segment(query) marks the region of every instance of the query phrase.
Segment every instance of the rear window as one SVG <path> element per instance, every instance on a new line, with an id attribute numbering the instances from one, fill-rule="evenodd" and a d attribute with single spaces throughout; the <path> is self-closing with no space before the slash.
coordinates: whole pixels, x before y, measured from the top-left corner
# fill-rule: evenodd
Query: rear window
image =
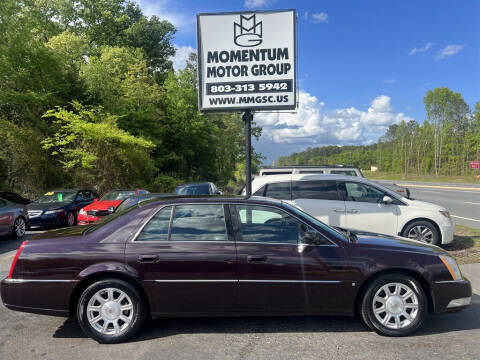
<path id="1" fill-rule="evenodd" d="M 263 172 L 262 171 L 261 176 L 272 175 L 277 175 L 292 174 L 292 171 L 270 171 L 266 172 Z"/>
<path id="2" fill-rule="evenodd" d="M 337 186 L 336 181 L 297 181 L 292 184 L 292 200 L 299 199 L 308 199 L 331 200 L 341 200 L 337 190 Z"/>
<path id="3" fill-rule="evenodd" d="M 269 184 L 266 187 L 265 196 L 268 197 L 277 199 L 282 200 L 290 200 L 291 198 L 291 193 L 290 182 L 283 182 L 279 183 L 275 183 Z"/>
<path id="4" fill-rule="evenodd" d="M 300 169 L 299 174 L 322 174 L 325 172 L 321 170 L 301 170 Z"/>
<path id="5" fill-rule="evenodd" d="M 208 184 L 200 184 L 196 185 L 186 185 L 180 186 L 175 189 L 174 194 L 179 195 L 209 195 L 210 193 L 210 185 Z"/>

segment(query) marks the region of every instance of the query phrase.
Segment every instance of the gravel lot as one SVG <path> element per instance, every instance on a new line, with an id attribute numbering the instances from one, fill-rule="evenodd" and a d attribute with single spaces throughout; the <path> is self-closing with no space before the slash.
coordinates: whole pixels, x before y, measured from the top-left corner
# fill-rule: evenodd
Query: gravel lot
<path id="1" fill-rule="evenodd" d="M 403 338 L 389 338 L 379 336 L 365 328 L 358 319 L 339 317 L 201 318 L 191 318 L 163 319 L 152 321 L 129 343 L 114 345 L 101 345 L 83 335 L 75 320 L 28 314 L 11 311 L 0 305 L 0 359 L 6 359 L 126 359 L 256 359 L 404 359 L 480 359 L 480 264 L 462 266 L 462 271 L 473 280 L 475 294 L 471 308 L 460 313 L 428 317 L 424 328 L 414 336 Z M 2 278 L 6 275 L 19 241 L 1 239 L 0 244 L 0 274 Z"/>

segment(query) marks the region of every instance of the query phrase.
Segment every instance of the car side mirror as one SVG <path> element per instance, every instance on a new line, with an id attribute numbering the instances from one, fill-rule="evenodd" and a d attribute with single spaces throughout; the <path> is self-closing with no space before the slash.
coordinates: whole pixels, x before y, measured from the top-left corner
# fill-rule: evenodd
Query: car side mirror
<path id="1" fill-rule="evenodd" d="M 320 236 L 319 232 L 313 229 L 308 229 L 304 234 L 303 238 L 303 242 L 306 244 L 314 244 L 318 243 Z"/>
<path id="2" fill-rule="evenodd" d="M 389 196 L 384 196 L 382 200 L 382 203 L 387 205 L 392 203 L 393 201 L 393 199 Z"/>

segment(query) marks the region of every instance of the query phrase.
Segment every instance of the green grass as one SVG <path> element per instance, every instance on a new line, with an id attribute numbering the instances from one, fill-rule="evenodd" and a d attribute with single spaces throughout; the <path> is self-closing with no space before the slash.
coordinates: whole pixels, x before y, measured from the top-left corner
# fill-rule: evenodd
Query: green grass
<path id="1" fill-rule="evenodd" d="M 455 258 L 459 264 L 476 263 L 480 262 L 480 230 L 467 227 L 466 226 L 456 225 L 455 228 L 455 233 L 454 240 L 451 244 L 444 246 L 445 250 L 449 251 Z"/>
<path id="2" fill-rule="evenodd" d="M 366 178 L 374 180 L 406 180 L 426 182 L 433 182 L 456 183 L 480 184 L 480 177 L 474 177 L 470 174 L 465 176 L 457 176 L 437 175 L 439 176 L 431 175 L 424 175 L 408 174 L 405 176 L 401 173 L 372 172 L 367 170 L 362 170 L 362 172 Z"/>

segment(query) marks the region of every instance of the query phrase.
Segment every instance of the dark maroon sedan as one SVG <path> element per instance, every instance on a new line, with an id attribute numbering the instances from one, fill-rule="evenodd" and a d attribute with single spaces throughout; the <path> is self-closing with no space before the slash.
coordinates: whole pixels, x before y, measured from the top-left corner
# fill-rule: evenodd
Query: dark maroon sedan
<path id="1" fill-rule="evenodd" d="M 462 309 L 470 303 L 471 289 L 469 281 L 463 278 L 455 261 L 449 254 L 438 247 L 402 238 L 333 229 L 288 204 L 263 198 L 209 197 L 194 198 L 169 197 L 141 203 L 123 212 L 112 215 L 93 225 L 47 232 L 23 243 L 17 252 L 8 277 L 2 281 L 1 293 L 4 304 L 13 310 L 63 316 L 76 315 L 81 327 L 90 336 L 102 343 L 112 343 L 126 340 L 138 330 L 147 317 L 183 316 L 264 315 L 319 315 L 324 314 L 359 315 L 370 328 L 383 335 L 398 336 L 410 334 L 421 326 L 428 313 L 438 313 Z"/>

